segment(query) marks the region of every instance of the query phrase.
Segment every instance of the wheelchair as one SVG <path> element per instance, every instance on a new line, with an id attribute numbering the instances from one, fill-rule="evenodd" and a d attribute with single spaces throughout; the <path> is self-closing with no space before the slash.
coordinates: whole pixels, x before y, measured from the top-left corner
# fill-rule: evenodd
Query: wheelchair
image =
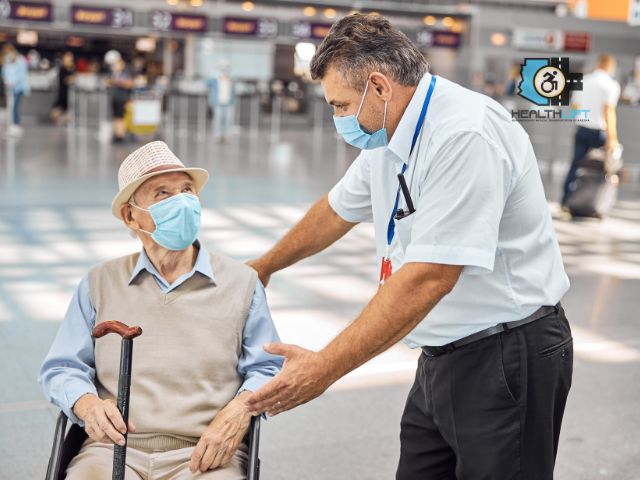
<path id="1" fill-rule="evenodd" d="M 57 421 L 54 436 L 54 441 L 49 461 L 45 480 L 64 480 L 67 468 L 71 461 L 79 452 L 83 443 L 87 439 L 87 434 L 81 427 L 76 424 L 72 424 L 67 433 L 67 427 L 68 419 L 64 413 L 60 412 Z M 259 480 L 260 468 L 259 449 L 260 427 L 260 416 L 252 417 L 249 429 L 247 433 L 249 450 L 248 453 L 247 480 Z"/>

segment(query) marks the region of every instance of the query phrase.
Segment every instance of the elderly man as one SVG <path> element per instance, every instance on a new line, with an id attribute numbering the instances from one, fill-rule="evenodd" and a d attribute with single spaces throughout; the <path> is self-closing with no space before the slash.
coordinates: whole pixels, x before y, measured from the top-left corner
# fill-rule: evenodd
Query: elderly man
<path id="1" fill-rule="evenodd" d="M 252 411 L 278 414 L 316 397 L 338 379 L 403 339 L 411 348 L 422 348 L 413 387 L 409 394 L 401 422 L 399 480 L 446 479 L 491 480 L 552 478 L 560 428 L 572 374 L 572 343 L 570 327 L 559 302 L 569 286 L 545 197 L 535 155 L 527 134 L 496 101 L 431 73 L 421 52 L 383 17 L 355 14 L 336 21 L 311 61 L 311 75 L 321 81 L 327 102 L 333 107 L 335 126 L 346 142 L 363 150 L 340 181 L 272 249 L 252 263 L 266 284 L 270 275 L 328 247 L 360 222 L 373 222 L 378 256 L 382 259 L 379 290 L 359 316 L 320 352 L 313 352 L 291 345 L 270 345 L 266 350 L 288 357 L 282 372 L 248 399 Z"/>
<path id="2" fill-rule="evenodd" d="M 208 252 L 197 240 L 201 209 L 198 196 L 209 177 L 206 169 L 186 168 L 162 141 L 143 146 L 127 157 L 119 169 L 119 192 L 112 203 L 112 212 L 142 241 L 143 251 L 96 265 L 80 282 L 64 320 L 41 369 L 39 380 L 48 399 L 84 428 L 90 437 L 67 469 L 67 480 L 110 479 L 111 475 L 113 443 L 124 444 L 123 433 L 129 430 L 126 479 L 186 479 L 194 477 L 219 480 L 246 479 L 247 447 L 242 442 L 250 421 L 243 399 L 277 373 L 282 365 L 281 358 L 262 351 L 263 343 L 279 339 L 266 304 L 264 289 L 253 269 L 224 256 Z M 137 339 L 131 389 L 130 422 L 126 427 L 113 399 L 117 396 L 119 343 L 115 337 L 93 342 L 90 334 L 95 325 L 110 319 L 143 326 L 144 334 Z"/>

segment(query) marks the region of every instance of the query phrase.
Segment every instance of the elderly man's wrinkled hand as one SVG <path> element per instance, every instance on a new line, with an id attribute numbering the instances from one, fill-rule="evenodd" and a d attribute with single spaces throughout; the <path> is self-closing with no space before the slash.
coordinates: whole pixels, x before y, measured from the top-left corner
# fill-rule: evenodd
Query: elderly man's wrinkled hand
<path id="1" fill-rule="evenodd" d="M 249 397 L 247 401 L 247 407 L 254 416 L 265 412 L 269 415 L 273 416 L 308 402 L 322 394 L 337 378 L 327 369 L 327 365 L 320 353 L 308 350 L 295 345 L 272 343 L 264 347 L 265 351 L 286 357 L 283 368 L 279 374 Z"/>
<path id="2" fill-rule="evenodd" d="M 250 392 L 246 391 L 240 394 L 218 413 L 198 442 L 192 455 L 189 467 L 192 473 L 208 471 L 226 465 L 232 458 L 242 441 L 249 427 L 251 416 L 244 403 Z"/>
<path id="3" fill-rule="evenodd" d="M 124 446 L 125 442 L 124 435 L 127 431 L 123 418 L 114 400 L 103 400 L 92 394 L 88 394 L 81 397 L 76 403 L 73 408 L 75 414 L 85 422 L 85 430 L 89 437 L 94 440 L 101 443 L 112 443 Z M 135 427 L 131 421 L 129 421 L 129 432 L 135 431 Z"/>

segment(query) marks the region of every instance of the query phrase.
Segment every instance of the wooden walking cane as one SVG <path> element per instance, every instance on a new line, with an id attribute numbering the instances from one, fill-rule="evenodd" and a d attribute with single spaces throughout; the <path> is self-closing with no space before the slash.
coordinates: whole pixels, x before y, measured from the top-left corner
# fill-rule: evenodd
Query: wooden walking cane
<path id="1" fill-rule="evenodd" d="M 127 430 L 124 434 L 125 446 L 114 445 L 114 454 L 112 480 L 124 480 L 125 476 L 126 449 L 128 433 L 128 412 L 130 395 L 132 360 L 133 339 L 142 334 L 142 329 L 138 326 L 130 327 L 118 321 L 106 321 L 98 324 L 92 331 L 92 336 L 97 339 L 102 337 L 110 333 L 116 333 L 122 337 L 120 366 L 117 401 L 117 405 L 126 426 Z"/>

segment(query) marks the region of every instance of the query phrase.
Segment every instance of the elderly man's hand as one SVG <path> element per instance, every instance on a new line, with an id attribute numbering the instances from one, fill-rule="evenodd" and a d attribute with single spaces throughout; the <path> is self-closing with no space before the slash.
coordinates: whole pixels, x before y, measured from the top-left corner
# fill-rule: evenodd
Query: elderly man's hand
<path id="1" fill-rule="evenodd" d="M 192 455 L 189 467 L 192 473 L 203 472 L 217 468 L 226 464 L 230 461 L 241 443 L 250 423 L 251 415 L 244 404 L 250 392 L 244 391 L 222 409 L 216 416 L 198 442 Z"/>
<path id="2" fill-rule="evenodd" d="M 74 412 L 85 424 L 85 430 L 89 437 L 98 442 L 105 443 L 112 443 L 124 446 L 125 442 L 123 434 L 127 431 L 124 421 L 115 401 L 111 400 L 103 400 L 92 394 L 87 394 L 80 397 L 73 407 Z M 129 420 L 129 432 L 135 432 L 135 426 Z"/>
<path id="3" fill-rule="evenodd" d="M 248 409 L 255 415 L 265 412 L 273 416 L 308 402 L 322 394 L 337 378 L 333 376 L 321 354 L 297 346 L 277 343 L 273 343 L 263 347 L 267 352 L 286 357 L 283 368 L 279 374 L 272 380 L 250 396 L 247 402 Z"/>

